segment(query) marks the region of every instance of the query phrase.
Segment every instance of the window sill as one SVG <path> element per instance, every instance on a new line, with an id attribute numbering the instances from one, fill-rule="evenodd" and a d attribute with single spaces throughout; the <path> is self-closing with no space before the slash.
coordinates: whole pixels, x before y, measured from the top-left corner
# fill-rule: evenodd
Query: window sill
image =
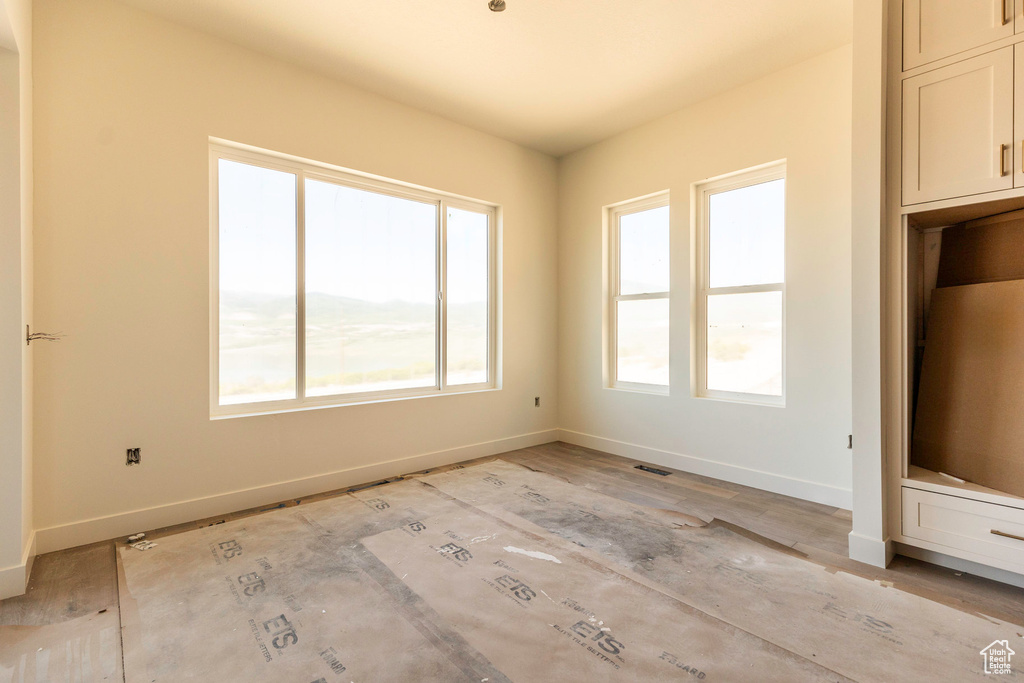
<path id="1" fill-rule="evenodd" d="M 321 402 L 313 400 L 300 404 L 290 403 L 286 405 L 277 404 L 263 408 L 256 404 L 242 404 L 235 406 L 219 406 L 210 413 L 210 421 L 248 417 L 252 417 L 337 408 L 351 406 L 398 402 L 419 399 L 501 391 L 501 387 L 489 386 L 474 386 L 466 389 L 450 389 L 443 392 L 435 391 L 420 393 L 369 397 L 364 395 L 340 400 L 336 397 L 329 397 Z"/>
<path id="2" fill-rule="evenodd" d="M 773 408 L 786 408 L 785 397 L 778 397 L 777 399 L 770 397 L 760 398 L 756 395 L 750 395 L 737 395 L 733 396 L 713 395 L 694 395 L 693 398 L 700 400 L 712 401 L 736 404 L 768 407 Z"/>
<path id="3" fill-rule="evenodd" d="M 643 394 L 661 396 L 670 396 L 670 387 L 661 385 L 632 384 L 626 382 L 604 387 L 609 390 L 631 393 Z"/>

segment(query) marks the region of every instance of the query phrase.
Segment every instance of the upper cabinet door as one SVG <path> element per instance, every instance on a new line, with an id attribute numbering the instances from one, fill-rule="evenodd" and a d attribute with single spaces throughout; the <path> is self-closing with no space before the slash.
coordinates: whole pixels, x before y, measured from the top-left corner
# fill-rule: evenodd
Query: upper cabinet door
<path id="1" fill-rule="evenodd" d="M 1014 34 L 1015 13 L 1014 0 L 904 0 L 903 70 L 907 70 Z"/>
<path id="2" fill-rule="evenodd" d="M 1013 188 L 1014 47 L 1004 48 L 903 80 L 903 205 Z"/>
<path id="3" fill-rule="evenodd" d="M 1015 80 L 1014 97 L 1014 133 L 1015 137 L 1013 154 L 1014 160 L 1014 187 L 1019 188 L 1024 187 L 1024 146 L 1024 43 L 1019 43 L 1013 46 L 1015 62 L 1014 75 Z"/>

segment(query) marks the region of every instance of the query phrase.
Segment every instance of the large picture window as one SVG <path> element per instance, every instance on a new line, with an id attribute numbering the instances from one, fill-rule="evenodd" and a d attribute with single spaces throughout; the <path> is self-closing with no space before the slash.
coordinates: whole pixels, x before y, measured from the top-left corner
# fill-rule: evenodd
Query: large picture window
<path id="1" fill-rule="evenodd" d="M 700 183 L 695 186 L 697 249 L 697 309 L 698 327 L 696 392 L 699 396 L 783 405 L 785 392 L 784 353 L 785 323 L 785 224 L 786 166 L 780 162 Z"/>
<path id="2" fill-rule="evenodd" d="M 491 388 L 495 382 L 496 207 L 287 158 L 217 144 L 211 146 L 213 273 L 211 406 L 214 415 L 240 414 Z"/>
<path id="3" fill-rule="evenodd" d="M 612 387 L 667 393 L 669 386 L 669 320 L 670 270 L 669 247 L 669 198 L 667 193 L 614 206 L 608 209 L 610 247 L 609 280 L 610 284 L 609 317 L 610 374 Z"/>

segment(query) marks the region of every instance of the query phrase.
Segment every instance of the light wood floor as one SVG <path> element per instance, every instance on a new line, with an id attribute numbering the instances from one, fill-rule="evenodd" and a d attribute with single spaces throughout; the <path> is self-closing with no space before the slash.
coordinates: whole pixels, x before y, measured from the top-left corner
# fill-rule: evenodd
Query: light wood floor
<path id="1" fill-rule="evenodd" d="M 495 456 L 567 479 L 573 483 L 637 504 L 676 510 L 708 519 L 713 517 L 763 536 L 807 556 L 811 560 L 870 578 L 888 581 L 898 588 L 968 611 L 991 615 L 1018 624 L 1024 624 L 1024 590 L 899 556 L 885 571 L 847 559 L 847 535 L 851 528 L 850 512 L 722 481 L 673 470 L 667 477 L 635 469 L 636 461 L 563 443 L 553 443 Z M 0 625 L 38 626 L 56 623 L 102 611 L 119 611 L 115 555 L 117 539 L 38 556 L 25 596 L 0 601 Z M 146 533 L 150 539 L 271 510 L 340 495 L 346 491 L 337 491 Z M 462 464 L 469 464 L 494 459 L 483 458 Z"/>

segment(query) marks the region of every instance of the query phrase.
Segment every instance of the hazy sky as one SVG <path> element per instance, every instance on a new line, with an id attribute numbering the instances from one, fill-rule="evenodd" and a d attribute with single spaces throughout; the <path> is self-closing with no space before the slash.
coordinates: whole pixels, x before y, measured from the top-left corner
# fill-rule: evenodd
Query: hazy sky
<path id="1" fill-rule="evenodd" d="M 296 175 L 221 159 L 219 163 L 219 275 L 221 290 L 283 295 L 294 294 L 296 273 L 295 267 Z"/>
<path id="2" fill-rule="evenodd" d="M 377 302 L 397 300 L 418 303 L 433 303 L 436 299 L 436 205 L 306 179 L 306 291 L 319 292 Z M 227 160 L 219 160 L 220 229 L 220 285 L 222 290 L 283 295 L 295 294 L 296 175 Z M 487 275 L 487 214 L 448 209 L 448 301 L 454 303 L 485 300 Z"/>
<path id="3" fill-rule="evenodd" d="M 713 195 L 710 199 L 710 283 L 712 287 L 723 287 L 784 282 L 785 179 L 779 179 Z"/>
<path id="4" fill-rule="evenodd" d="M 620 294 L 624 295 L 668 291 L 670 286 L 669 251 L 669 207 L 665 206 L 620 216 L 619 222 L 619 240 Z"/>

